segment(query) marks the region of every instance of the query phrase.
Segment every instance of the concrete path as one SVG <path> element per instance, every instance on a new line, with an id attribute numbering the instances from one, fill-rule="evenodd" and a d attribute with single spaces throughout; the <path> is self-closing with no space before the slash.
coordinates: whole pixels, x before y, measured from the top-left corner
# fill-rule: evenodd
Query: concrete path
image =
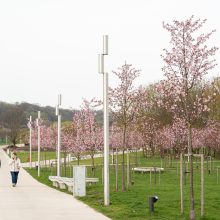
<path id="1" fill-rule="evenodd" d="M 56 161 L 56 159 L 49 159 L 51 160 L 46 160 L 40 161 L 41 166 L 50 166 L 52 162 L 55 167 Z M 73 161 L 77 161 L 77 158 L 75 157 L 67 157 L 66 160 L 68 162 Z M 87 160 L 91 158 L 91 156 L 89 155 L 85 155 L 83 156 L 82 156 L 80 160 Z M 22 163 L 22 167 L 30 167 L 30 162 L 24 162 L 26 163 Z M 95 153 L 94 158 L 99 158 L 103 157 L 103 154 L 96 154 Z M 32 161 L 32 167 L 34 167 L 38 166 L 38 161 L 34 161 L 33 163 Z M 61 158 L 61 162 L 64 163 L 64 158 Z"/>
<path id="2" fill-rule="evenodd" d="M 0 158 L 1 162 L 0 175 L 0 220 L 89 220 L 104 220 L 110 219 L 97 212 L 88 206 L 74 198 L 73 196 L 63 193 L 51 188 L 44 185 L 40 183 L 31 177 L 25 170 L 21 169 L 19 176 L 18 183 L 17 187 L 12 187 L 9 172 L 8 162 L 9 158 L 0 147 Z"/>
<path id="3" fill-rule="evenodd" d="M 46 160 L 40 161 L 41 166 L 50 166 L 51 164 L 52 163 L 55 167 L 56 161 L 55 159 L 49 159 L 51 160 Z M 85 155 L 81 157 L 80 161 L 85 160 L 91 159 L 91 156 L 89 155 Z M 66 160 L 68 162 L 73 161 L 77 161 L 77 158 L 75 157 L 67 157 Z M 94 158 L 99 158 L 103 157 L 103 154 L 101 153 L 96 153 L 94 156 Z M 30 163 L 28 162 L 24 162 L 23 164 L 22 162 L 22 167 L 30 167 Z M 34 167 L 38 166 L 38 161 L 34 161 L 33 163 L 32 161 L 32 167 Z M 111 153 L 110 162 L 111 164 L 109 165 L 114 165 L 113 162 L 113 158 Z M 120 151 L 119 150 L 118 155 L 121 155 L 122 153 L 122 151 Z M 62 163 L 64 163 L 64 158 L 61 158 Z M 140 151 L 142 150 L 138 150 L 138 152 Z M 124 153 L 127 154 L 127 152 Z M 88 164 L 87 166 L 89 166 Z M 115 153 L 114 154 L 115 156 Z"/>

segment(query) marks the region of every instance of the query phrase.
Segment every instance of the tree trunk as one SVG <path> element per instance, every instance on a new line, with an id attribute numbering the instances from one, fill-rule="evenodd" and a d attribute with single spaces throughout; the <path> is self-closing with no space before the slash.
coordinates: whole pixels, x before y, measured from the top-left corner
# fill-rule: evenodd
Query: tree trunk
<path id="1" fill-rule="evenodd" d="M 116 157 L 115 168 L 115 172 L 116 178 L 115 176 L 116 180 L 116 191 L 118 191 L 118 150 L 116 147 Z"/>
<path id="2" fill-rule="evenodd" d="M 115 163 L 114 158 L 114 149 L 112 149 L 112 165 Z"/>
<path id="3" fill-rule="evenodd" d="M 91 154 L 92 164 L 92 168 L 93 178 L 95 175 L 95 171 L 94 158 L 94 153 Z"/>
<path id="4" fill-rule="evenodd" d="M 12 141 L 13 145 L 16 146 L 16 138 L 13 138 Z"/>
<path id="5" fill-rule="evenodd" d="M 66 155 L 67 153 L 65 149 L 64 154 L 64 174 L 66 178 L 66 164 L 67 166 L 66 161 Z M 61 159 L 62 161 L 62 156 Z"/>
<path id="6" fill-rule="evenodd" d="M 139 165 L 138 164 L 138 151 L 136 147 L 135 152 L 135 166 Z"/>
<path id="7" fill-rule="evenodd" d="M 124 152 L 125 154 L 124 150 L 125 151 L 124 149 L 126 149 L 126 126 L 124 127 L 123 136 L 123 146 L 122 161 L 122 191 L 125 191 L 126 187 L 125 186 L 125 156 Z"/>
<path id="8" fill-rule="evenodd" d="M 44 162 L 46 170 L 47 170 L 47 163 L 46 150 L 44 153 Z"/>
<path id="9" fill-rule="evenodd" d="M 188 150 L 189 154 L 190 170 L 190 220 L 195 220 L 195 216 L 194 203 L 194 192 L 193 175 L 193 162 L 192 145 L 192 130 L 191 125 L 192 124 L 188 123 Z"/>
<path id="10" fill-rule="evenodd" d="M 80 158 L 79 155 L 77 158 L 77 163 L 79 167 Z"/>

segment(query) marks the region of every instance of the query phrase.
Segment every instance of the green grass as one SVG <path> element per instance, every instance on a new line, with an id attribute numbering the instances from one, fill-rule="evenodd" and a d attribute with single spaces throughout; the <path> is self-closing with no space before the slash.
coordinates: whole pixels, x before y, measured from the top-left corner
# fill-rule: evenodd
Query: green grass
<path id="1" fill-rule="evenodd" d="M 56 157 L 56 152 L 54 151 L 41 151 L 41 159 L 39 160 L 46 160 L 55 159 Z M 29 152 L 25 151 L 17 151 L 17 154 L 21 161 L 21 162 L 26 163 L 24 162 L 29 162 Z M 36 151 L 32 151 L 32 162 L 38 161 L 38 152 Z M 62 158 L 64 154 L 62 152 Z"/>
<path id="2" fill-rule="evenodd" d="M 1 138 L 0 143 L 0 145 L 6 145 L 6 140 L 2 140 Z M 10 143 L 11 142 L 7 142 L 8 146 Z"/>
<path id="3" fill-rule="evenodd" d="M 102 166 L 96 166 L 95 176 L 100 178 L 99 184 L 87 186 L 87 196 L 82 198 L 78 198 L 90 206 L 96 209 L 112 219 L 119 220 L 125 220 L 129 219 L 140 220 L 144 219 L 157 220 L 184 220 L 189 219 L 189 173 L 186 177 L 186 183 L 184 191 L 185 203 L 185 211 L 184 216 L 180 216 L 180 200 L 178 160 L 174 161 L 173 160 L 172 167 L 168 159 L 162 161 L 163 165 L 166 169 L 165 172 L 160 174 L 160 184 L 159 181 L 159 174 L 156 175 L 156 185 L 155 182 L 155 177 L 152 173 L 152 180 L 150 185 L 150 174 L 131 173 L 131 178 L 134 183 L 135 184 L 130 186 L 128 191 L 124 192 L 121 191 L 121 177 L 119 180 L 119 191 L 115 192 L 115 171 L 113 166 L 110 166 L 110 198 L 111 204 L 107 208 L 103 204 Z M 216 169 L 213 169 L 212 173 L 208 174 L 205 163 L 205 217 L 200 219 L 200 168 L 197 169 L 195 164 L 194 186 L 195 188 L 195 207 L 197 219 L 210 220 L 215 220 L 219 219 L 220 195 L 220 177 L 219 180 L 219 184 L 217 186 Z M 52 185 L 48 178 L 49 175 L 56 175 L 55 167 L 51 168 L 43 168 L 41 171 L 41 176 L 37 178 L 37 170 L 33 169 L 28 171 L 31 175 L 39 181 L 51 187 Z M 148 158 L 143 158 L 139 153 L 139 166 L 160 166 L 161 162 L 160 158 L 156 158 L 152 159 Z M 155 212 L 151 215 L 148 210 L 148 197 L 153 195 L 158 195 L 159 199 L 155 205 Z M 67 166 L 66 176 L 72 176 L 72 170 L 71 166 Z M 87 169 L 87 177 L 93 176 L 90 165 Z M 102 163 L 102 158 L 97 158 L 95 161 L 97 165 Z M 131 157 L 131 164 L 136 160 L 133 154 Z M 220 166 L 220 161 L 213 163 L 214 166 Z M 91 164 L 90 160 L 80 162 L 86 164 Z M 64 177 L 64 170 L 62 167 L 62 174 Z M 121 161 L 121 155 L 119 159 Z M 67 192 L 66 190 L 61 190 Z"/>

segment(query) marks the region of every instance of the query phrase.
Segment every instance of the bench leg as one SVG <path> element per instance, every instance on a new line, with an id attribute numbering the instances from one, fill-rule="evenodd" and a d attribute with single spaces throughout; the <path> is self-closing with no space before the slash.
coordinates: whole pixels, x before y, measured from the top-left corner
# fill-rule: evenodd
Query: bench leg
<path id="1" fill-rule="evenodd" d="M 58 182 L 53 182 L 53 186 L 55 187 L 59 187 Z"/>
<path id="2" fill-rule="evenodd" d="M 69 192 L 73 192 L 73 186 L 68 186 L 68 190 Z"/>
<path id="3" fill-rule="evenodd" d="M 59 185 L 60 189 L 66 189 L 66 187 L 64 183 L 60 183 Z"/>

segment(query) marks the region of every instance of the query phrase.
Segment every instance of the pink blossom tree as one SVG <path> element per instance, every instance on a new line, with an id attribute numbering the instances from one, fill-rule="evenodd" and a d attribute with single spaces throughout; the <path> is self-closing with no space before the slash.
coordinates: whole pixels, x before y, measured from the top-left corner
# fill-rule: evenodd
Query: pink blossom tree
<path id="1" fill-rule="evenodd" d="M 207 34 L 198 34 L 196 37 L 196 32 L 203 26 L 206 20 L 194 19 L 193 16 L 184 21 L 174 21 L 173 24 L 163 23 L 163 27 L 170 33 L 171 37 L 170 42 L 172 46 L 169 50 L 164 49 L 164 54 L 162 57 L 165 64 L 162 70 L 167 80 L 161 81 L 160 88 L 164 95 L 168 97 L 166 104 L 173 113 L 179 118 L 183 119 L 187 127 L 188 135 L 187 133 L 188 141 L 188 151 L 190 162 L 190 219 L 195 220 L 194 199 L 193 174 L 193 165 L 192 158 L 193 154 L 192 149 L 192 130 L 193 124 L 204 111 L 208 111 L 207 104 L 210 98 L 205 98 L 204 92 L 205 90 L 205 84 L 201 83 L 203 78 L 208 72 L 216 66 L 215 60 L 210 58 L 215 54 L 218 48 L 214 47 L 209 48 L 205 43 L 210 37 L 214 31 Z M 199 92 L 195 91 L 199 88 Z"/>
<path id="2" fill-rule="evenodd" d="M 217 151 L 219 154 L 220 150 L 220 123 L 217 121 L 209 120 L 204 128 L 200 129 L 198 133 L 201 135 L 197 135 L 194 139 L 195 143 L 195 146 L 202 147 L 204 147 L 206 150 L 208 155 L 211 156 L 211 150 Z"/>
<path id="3" fill-rule="evenodd" d="M 164 155 L 164 152 L 169 152 L 171 165 L 172 163 L 172 156 L 177 156 L 175 155 L 185 151 L 184 150 L 187 148 L 187 130 L 184 121 L 180 120 L 182 119 L 174 118 L 176 119 L 173 119 L 172 123 L 167 125 L 160 129 L 156 132 L 156 138 L 155 142 L 159 149 L 160 147 L 161 157 L 165 156 Z"/>
<path id="4" fill-rule="evenodd" d="M 74 131 L 75 131 L 73 136 L 73 133 L 71 138 L 72 140 L 71 151 L 77 159 L 78 166 L 83 152 L 86 152 L 86 145 L 84 143 L 84 139 L 85 135 L 83 127 L 83 123 L 82 116 L 81 112 L 79 112 L 74 115 L 72 125 L 73 123 Z"/>
<path id="5" fill-rule="evenodd" d="M 35 119 L 32 123 L 32 146 L 36 147 L 38 143 L 38 137 L 37 126 L 37 122 Z"/>
<path id="6" fill-rule="evenodd" d="M 64 174 L 66 177 L 66 170 L 67 162 L 66 157 L 67 159 L 67 153 L 70 153 L 72 151 L 74 143 L 75 143 L 74 139 L 75 135 L 75 130 L 71 122 L 71 124 L 66 125 L 62 127 L 61 132 L 61 151 L 63 152 L 64 158 Z"/>
<path id="7" fill-rule="evenodd" d="M 138 91 L 138 96 L 137 101 L 138 99 L 136 110 L 137 108 L 137 111 L 135 123 L 137 129 L 142 137 L 143 143 L 144 143 L 143 148 L 143 152 L 146 157 L 149 149 L 154 156 L 156 149 L 157 145 L 156 141 L 157 137 L 157 132 L 162 126 L 167 124 L 170 120 L 171 117 L 164 108 L 158 105 L 158 93 L 155 85 L 149 85 L 148 87 L 144 88 L 140 87 Z"/>
<path id="8" fill-rule="evenodd" d="M 122 139 L 122 131 L 117 125 L 113 123 L 110 127 L 109 138 L 109 144 L 112 150 L 116 152 L 115 169 L 115 180 L 116 178 L 115 186 L 117 192 L 118 190 L 118 152 L 121 148 L 122 149 L 123 144 Z"/>
<path id="9" fill-rule="evenodd" d="M 85 149 L 91 156 L 93 171 L 95 166 L 94 160 L 94 156 L 97 151 L 102 150 L 103 140 L 103 130 L 98 124 L 95 119 L 95 114 L 94 107 L 96 107 L 98 102 L 94 99 L 90 101 L 84 100 L 83 103 L 81 110 L 77 114 L 77 119 L 76 121 L 77 125 L 77 129 L 80 129 L 81 138 L 80 142 L 81 142 L 83 147 L 85 147 Z"/>
<path id="10" fill-rule="evenodd" d="M 122 138 L 123 142 L 122 153 L 122 191 L 125 191 L 125 151 L 127 148 L 127 130 L 134 120 L 134 117 L 136 112 L 135 108 L 136 98 L 136 91 L 133 86 L 134 80 L 139 76 L 140 72 L 141 71 L 134 68 L 130 65 L 125 63 L 122 67 L 117 70 L 119 71 L 113 71 L 114 74 L 118 77 L 120 81 L 119 85 L 115 88 L 110 88 L 109 91 L 109 98 L 113 117 L 113 121 L 122 129 L 123 133 Z"/>

